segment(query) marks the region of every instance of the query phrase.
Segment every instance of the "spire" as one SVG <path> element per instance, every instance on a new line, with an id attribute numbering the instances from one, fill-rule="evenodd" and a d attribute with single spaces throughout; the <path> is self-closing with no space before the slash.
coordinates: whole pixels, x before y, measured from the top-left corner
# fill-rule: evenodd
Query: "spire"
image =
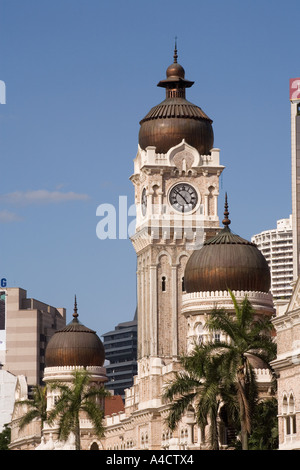
<path id="1" fill-rule="evenodd" d="M 76 320 L 78 316 L 77 309 L 77 303 L 76 294 L 75 296 L 74 307 L 74 311 L 73 316 Z"/>
<path id="2" fill-rule="evenodd" d="M 166 98 L 173 98 L 180 97 L 185 98 L 185 89 L 191 87 L 194 82 L 185 79 L 185 71 L 183 67 L 177 62 L 178 57 L 177 46 L 177 37 L 175 37 L 175 45 L 173 59 L 173 63 L 167 68 L 166 73 L 166 79 L 159 82 L 157 86 L 161 87 L 166 88 Z"/>
<path id="3" fill-rule="evenodd" d="M 177 51 L 177 35 L 175 38 L 175 43 L 174 54 L 173 58 L 174 56 L 174 63 L 177 63 L 178 56 Z"/>
<path id="4" fill-rule="evenodd" d="M 225 194 L 224 215 L 224 218 L 222 222 L 226 229 L 230 224 L 231 222 L 229 218 L 228 217 L 229 213 L 228 208 L 227 195 L 227 191 Z"/>

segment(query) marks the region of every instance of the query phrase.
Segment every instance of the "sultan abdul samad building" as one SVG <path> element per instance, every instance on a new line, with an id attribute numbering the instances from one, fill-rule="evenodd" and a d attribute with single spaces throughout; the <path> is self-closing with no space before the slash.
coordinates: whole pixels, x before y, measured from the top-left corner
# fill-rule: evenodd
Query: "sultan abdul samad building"
<path id="1" fill-rule="evenodd" d="M 185 78 L 185 71 L 177 61 L 177 52 L 175 48 L 174 61 L 167 69 L 166 78 L 157 84 L 166 91 L 165 99 L 151 110 L 140 122 L 139 142 L 131 180 L 134 186 L 137 212 L 135 233 L 131 238 L 137 255 L 138 371 L 132 387 L 126 390 L 124 409 L 105 418 L 105 437 L 100 442 L 93 436 L 87 423 L 82 421 L 83 447 L 112 450 L 131 449 L 206 449 L 208 440 L 208 429 L 202 434 L 196 424 L 195 411 L 192 407 L 172 434 L 165 423 L 169 407 L 162 399 L 163 388 L 172 377 L 172 373 L 179 369 L 179 356 L 190 351 L 195 342 L 204 341 L 208 333 L 204 328 L 207 314 L 216 306 L 233 311 L 233 306 L 227 288 L 231 289 L 239 302 L 247 295 L 258 315 L 272 316 L 274 312 L 270 288 L 270 272 L 265 259 L 255 245 L 231 232 L 226 200 L 224 218 L 221 228 L 218 215 L 219 178 L 224 168 L 220 163 L 220 151 L 215 148 L 212 121 L 203 110 L 186 99 L 186 90 L 194 84 Z M 53 342 L 46 355 L 45 382 L 49 383 L 55 378 L 69 376 L 73 353 L 66 358 L 54 348 Z M 81 365 L 92 369 L 94 383 L 105 383 L 103 368 L 103 352 L 100 345 L 101 352 L 83 359 Z M 257 362 L 255 368 L 262 395 L 267 394 L 270 381 L 269 371 Z M 57 448 L 62 445 L 55 444 L 55 430 L 46 428 L 40 448 Z M 81 338 L 85 333 L 78 331 L 77 321 L 57 334 L 66 342 L 77 331 Z M 227 444 L 226 427 L 220 417 L 220 438 L 223 445 Z M 13 433 L 12 448 L 20 448 L 21 436 L 16 429 Z M 98 348 L 94 335 L 89 333 L 94 347 Z M 99 358 L 99 365 L 94 362 L 94 356 Z M 14 413 L 16 423 L 20 415 Z M 53 397 L 49 396 L 49 407 Z"/>

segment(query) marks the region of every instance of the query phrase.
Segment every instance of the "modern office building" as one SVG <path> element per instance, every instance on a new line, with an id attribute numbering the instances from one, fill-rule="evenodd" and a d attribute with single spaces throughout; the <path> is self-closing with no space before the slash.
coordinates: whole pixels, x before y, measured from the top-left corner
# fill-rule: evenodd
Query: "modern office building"
<path id="1" fill-rule="evenodd" d="M 290 93 L 291 115 L 291 162 L 292 184 L 292 205 L 293 225 L 294 247 L 293 259 L 294 261 L 294 280 L 296 281 L 299 275 L 300 255 L 300 78 L 290 79 Z"/>
<path id="2" fill-rule="evenodd" d="M 115 330 L 105 333 L 103 336 L 106 360 L 110 363 L 106 365 L 106 373 L 108 380 L 106 386 L 109 390 L 114 391 L 114 395 L 121 395 L 124 400 L 125 396 L 125 390 L 133 385 L 133 378 L 137 373 L 137 314 L 135 314 L 134 319 L 131 321 L 121 323 L 116 326 Z"/>
<path id="3" fill-rule="evenodd" d="M 291 284 L 293 280 L 293 241 L 292 220 L 292 216 L 288 217 L 290 218 L 278 220 L 276 229 L 267 230 L 255 235 L 250 240 L 254 242 L 265 257 L 269 265 L 271 273 L 271 291 L 274 299 L 289 299 L 293 291 Z"/>
<path id="4" fill-rule="evenodd" d="M 300 393 L 300 307 L 300 275 L 299 264 L 300 242 L 300 78 L 291 78 L 290 84 L 291 126 L 291 155 L 292 189 L 292 204 L 293 252 L 294 270 L 293 275 L 294 286 L 292 296 L 286 308 L 278 312 L 276 317 L 273 321 L 276 330 L 277 346 L 277 357 L 272 366 L 278 377 L 277 384 L 279 443 L 279 450 L 300 450 L 300 415 L 299 411 Z"/>
<path id="5" fill-rule="evenodd" d="M 42 383 L 44 373 L 45 349 L 48 342 L 56 330 L 65 326 L 66 318 L 66 310 L 63 308 L 56 308 L 32 298 L 27 298 L 27 291 L 20 288 L 6 288 L 1 290 L 1 313 L 0 348 L 0 361 L 3 365 L 3 369 L 16 376 L 25 375 L 29 387 Z M 4 311 L 4 318 L 2 314 Z"/>

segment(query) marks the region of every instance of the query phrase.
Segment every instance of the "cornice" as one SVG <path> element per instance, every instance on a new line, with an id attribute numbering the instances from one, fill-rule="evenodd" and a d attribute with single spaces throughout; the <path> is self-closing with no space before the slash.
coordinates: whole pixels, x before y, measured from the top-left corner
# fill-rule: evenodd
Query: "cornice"
<path id="1" fill-rule="evenodd" d="M 277 331 L 281 331 L 284 330 L 289 329 L 300 323 L 300 308 L 290 312 L 286 312 L 286 313 L 280 316 L 274 318 L 272 321 Z"/>

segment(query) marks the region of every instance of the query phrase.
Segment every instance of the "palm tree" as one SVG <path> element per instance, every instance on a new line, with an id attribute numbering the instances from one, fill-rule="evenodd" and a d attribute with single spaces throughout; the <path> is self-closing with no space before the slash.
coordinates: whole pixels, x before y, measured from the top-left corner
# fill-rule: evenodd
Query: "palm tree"
<path id="1" fill-rule="evenodd" d="M 170 428 L 174 429 L 191 404 L 196 405 L 197 424 L 203 428 L 208 422 L 209 417 L 211 431 L 210 442 L 213 449 L 218 449 L 218 435 L 217 418 L 223 405 L 226 412 L 229 423 L 236 426 L 237 418 L 240 424 L 241 431 L 242 449 L 248 449 L 248 437 L 251 431 L 251 421 L 254 409 L 258 399 L 258 389 L 254 369 L 251 363 L 255 357 L 261 359 L 270 370 L 269 362 L 276 357 L 276 346 L 271 337 L 270 332 L 273 327 L 269 318 L 257 318 L 247 296 L 239 306 L 233 294 L 229 290 L 234 306 L 235 315 L 230 314 L 224 309 L 213 309 L 205 326 L 209 331 L 223 333 L 227 341 L 209 341 L 201 345 L 197 345 L 191 355 L 181 358 L 182 371 L 176 373 L 174 379 L 168 384 L 163 397 L 171 403 L 167 422 Z"/>
<path id="2" fill-rule="evenodd" d="M 102 404 L 105 397 L 110 395 L 103 387 L 89 386 L 90 381 L 90 377 L 86 370 L 82 371 L 75 371 L 73 383 L 69 386 L 65 384 L 58 382 L 52 384 L 51 389 L 60 391 L 60 395 L 54 407 L 50 412 L 48 416 L 48 421 L 51 426 L 57 417 L 59 421 L 59 438 L 63 440 L 67 439 L 69 435 L 73 432 L 75 436 L 75 446 L 76 450 L 80 450 L 80 426 L 79 415 L 81 411 L 86 412 L 93 424 L 95 433 L 99 437 L 103 437 L 104 433 L 103 420 L 104 413 Z"/>
<path id="3" fill-rule="evenodd" d="M 17 405 L 21 406 L 26 405 L 28 408 L 27 412 L 24 414 L 19 423 L 20 430 L 28 424 L 36 418 L 40 419 L 41 426 L 41 430 L 43 429 L 43 425 L 47 418 L 47 407 L 46 386 L 36 386 L 32 388 L 32 399 L 22 400 L 16 402 L 16 406 Z"/>
<path id="4" fill-rule="evenodd" d="M 270 334 L 273 327 L 270 319 L 266 317 L 260 318 L 256 315 L 247 297 L 246 296 L 239 306 L 233 294 L 229 291 L 233 302 L 235 315 L 229 314 L 225 309 L 214 309 L 210 315 L 205 327 L 210 331 L 217 331 L 221 333 L 226 337 L 226 341 L 214 343 L 212 342 L 207 346 L 211 354 L 218 356 L 222 363 L 224 375 L 224 379 L 227 383 L 226 390 L 230 385 L 234 387 L 236 397 L 239 408 L 239 417 L 241 429 L 241 434 L 242 450 L 248 450 L 248 438 L 251 431 L 251 421 L 254 407 L 257 403 L 258 393 L 257 384 L 254 369 L 252 363 L 255 358 L 262 360 L 265 365 L 272 372 L 269 362 L 276 357 L 276 345 Z"/>
<path id="5" fill-rule="evenodd" d="M 174 379 L 167 385 L 162 398 L 171 403 L 167 420 L 167 425 L 173 431 L 184 414 L 191 406 L 195 407 L 196 415 L 196 422 L 203 431 L 208 422 L 210 423 L 210 448 L 214 450 L 219 450 L 219 441 L 217 420 L 222 400 L 222 382 L 223 378 L 222 369 L 222 364 L 217 356 L 208 355 L 206 345 L 195 345 L 192 355 L 187 356 L 183 356 L 180 360 L 183 370 L 176 372 Z"/>

